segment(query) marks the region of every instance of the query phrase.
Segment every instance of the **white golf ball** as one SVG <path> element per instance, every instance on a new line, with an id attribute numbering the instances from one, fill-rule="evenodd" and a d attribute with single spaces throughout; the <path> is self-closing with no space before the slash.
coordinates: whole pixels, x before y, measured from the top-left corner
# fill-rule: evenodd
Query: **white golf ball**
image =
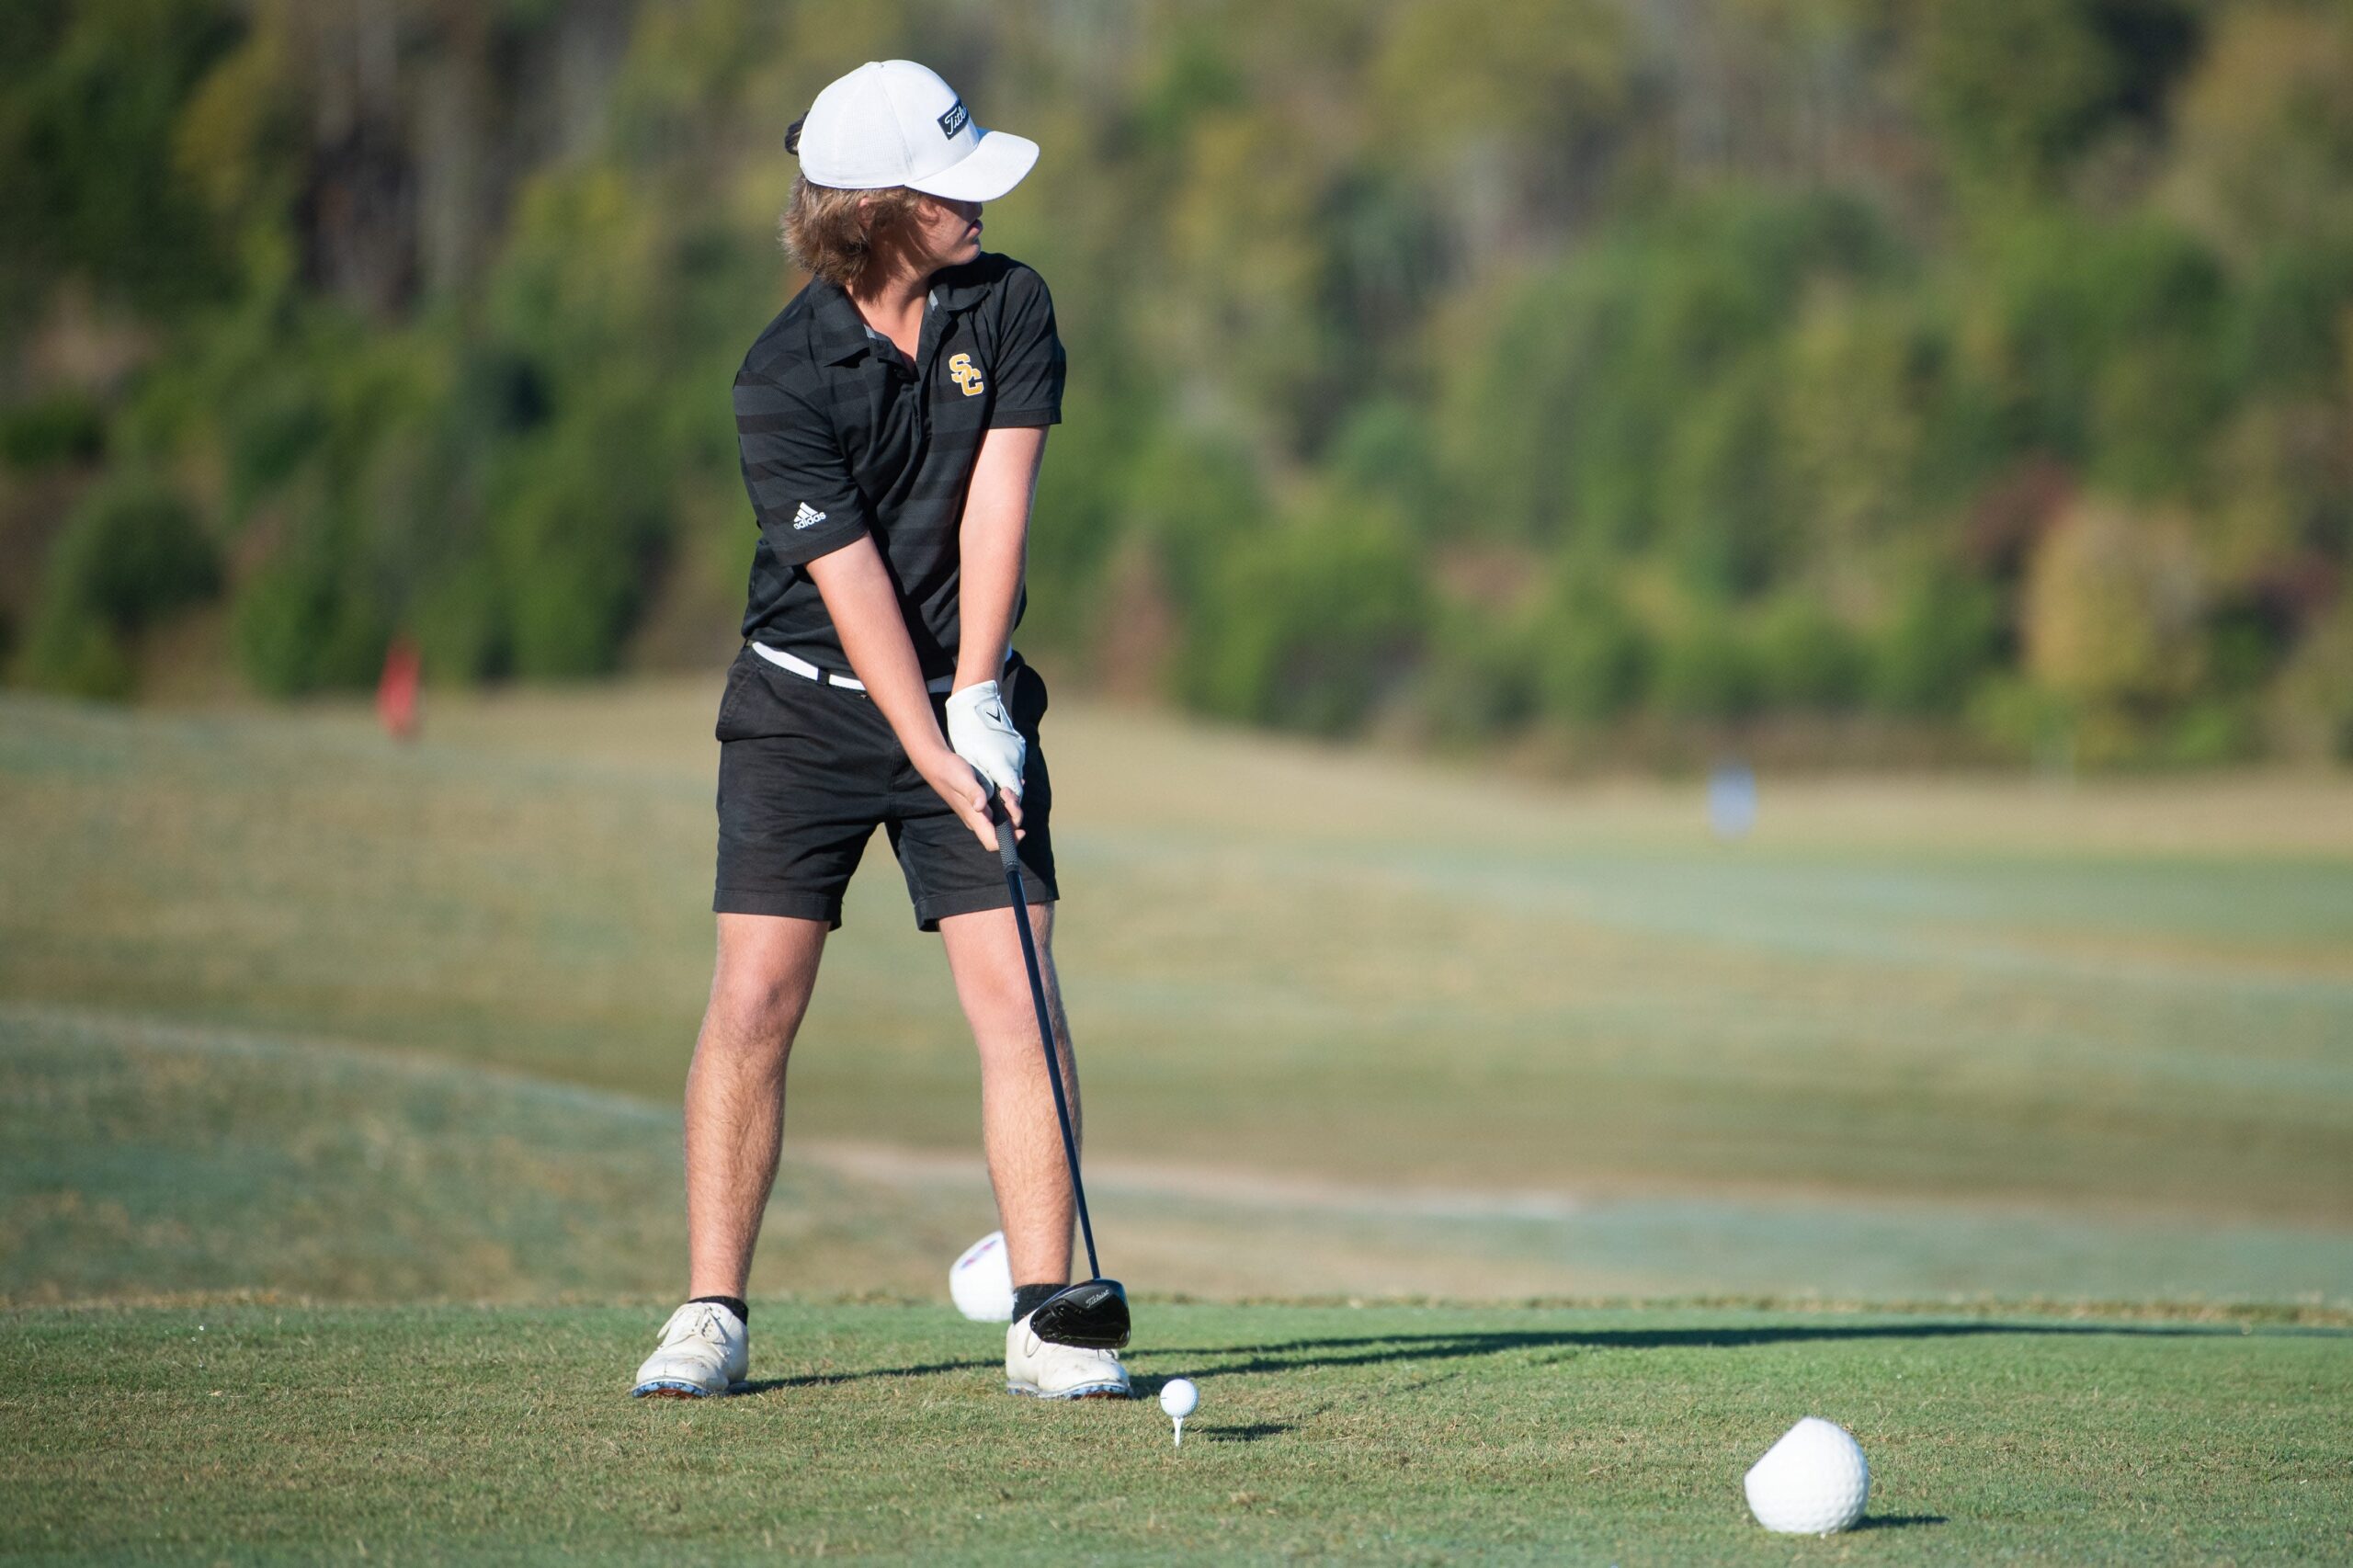
<path id="1" fill-rule="evenodd" d="M 1811 1415 L 1795 1424 L 1748 1471 L 1745 1480 L 1745 1495 L 1756 1520 L 1770 1531 L 1793 1534 L 1825 1535 L 1850 1528 L 1863 1517 L 1870 1480 L 1865 1457 L 1853 1437 L 1839 1426 Z"/>
<path id="2" fill-rule="evenodd" d="M 1191 1415 L 1198 1406 L 1199 1392 L 1190 1380 L 1176 1378 L 1165 1382 L 1159 1392 L 1159 1403 L 1165 1414 L 1173 1419 L 1181 1421 Z"/>
<path id="3" fill-rule="evenodd" d="M 1001 1231 L 989 1233 L 968 1248 L 952 1266 L 949 1280 L 951 1298 L 961 1313 L 970 1320 L 984 1322 L 1010 1322 L 1014 1301 L 1013 1285 L 1004 1235 Z"/>

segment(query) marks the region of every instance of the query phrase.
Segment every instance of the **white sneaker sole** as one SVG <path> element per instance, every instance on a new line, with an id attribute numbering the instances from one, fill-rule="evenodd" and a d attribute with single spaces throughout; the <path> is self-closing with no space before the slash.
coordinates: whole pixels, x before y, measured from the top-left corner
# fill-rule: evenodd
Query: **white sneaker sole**
<path id="1" fill-rule="evenodd" d="M 735 1382 L 723 1390 L 713 1391 L 701 1385 L 680 1380 L 653 1380 L 636 1386 L 631 1392 L 633 1398 L 702 1399 L 722 1397 L 737 1392 L 748 1385 Z"/>
<path id="2" fill-rule="evenodd" d="M 1050 1392 L 1035 1385 L 1008 1381 L 1005 1386 L 1008 1393 L 1044 1400 L 1058 1401 L 1073 1401 L 1086 1399 L 1129 1399 L 1132 1397 L 1131 1390 L 1125 1384 L 1109 1382 L 1085 1385 L 1062 1392 Z"/>

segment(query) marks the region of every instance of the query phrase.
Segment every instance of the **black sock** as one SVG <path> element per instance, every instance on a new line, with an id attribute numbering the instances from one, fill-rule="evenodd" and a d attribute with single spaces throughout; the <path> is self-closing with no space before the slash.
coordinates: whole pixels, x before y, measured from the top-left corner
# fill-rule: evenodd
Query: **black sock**
<path id="1" fill-rule="evenodd" d="M 1016 1286 L 1014 1296 L 1013 1319 L 1017 1322 L 1026 1317 L 1039 1306 L 1068 1287 L 1063 1283 L 1037 1283 Z"/>
<path id="2" fill-rule="evenodd" d="M 722 1305 L 735 1314 L 739 1321 L 748 1326 L 748 1302 L 740 1298 L 722 1296 L 707 1296 L 690 1299 L 690 1302 L 709 1302 Z"/>

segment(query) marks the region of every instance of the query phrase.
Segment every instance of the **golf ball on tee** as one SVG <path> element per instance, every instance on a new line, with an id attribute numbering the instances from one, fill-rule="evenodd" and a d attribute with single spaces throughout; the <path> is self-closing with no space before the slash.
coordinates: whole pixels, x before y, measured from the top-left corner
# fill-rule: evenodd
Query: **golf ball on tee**
<path id="1" fill-rule="evenodd" d="M 1179 1422 L 1191 1415 L 1198 1406 L 1199 1395 L 1197 1386 L 1188 1379 L 1177 1378 L 1167 1381 L 1159 1393 L 1159 1403 L 1165 1414 Z"/>
<path id="2" fill-rule="evenodd" d="M 1745 1489 L 1751 1510 L 1763 1527 L 1779 1533 L 1825 1535 L 1850 1528 L 1862 1517 L 1869 1493 L 1869 1469 L 1861 1449 L 1850 1434 L 1829 1421 L 1809 1415 L 1796 1424 L 1746 1472 Z"/>

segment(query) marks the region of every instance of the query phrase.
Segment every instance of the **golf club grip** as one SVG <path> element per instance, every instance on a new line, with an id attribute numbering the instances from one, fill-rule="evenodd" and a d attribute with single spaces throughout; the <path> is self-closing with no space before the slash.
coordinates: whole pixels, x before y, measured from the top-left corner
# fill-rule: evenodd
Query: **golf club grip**
<path id="1" fill-rule="evenodd" d="M 991 796 L 991 809 L 1035 1013 L 1073 1188 L 1074 1198 L 1087 1254 L 1091 1278 L 1101 1278 L 1081 1175 L 1078 1152 L 1061 1072 L 1051 1010 L 1042 978 L 1042 971 L 1027 915 L 1027 902 L 1011 821 L 995 797 Z"/>

